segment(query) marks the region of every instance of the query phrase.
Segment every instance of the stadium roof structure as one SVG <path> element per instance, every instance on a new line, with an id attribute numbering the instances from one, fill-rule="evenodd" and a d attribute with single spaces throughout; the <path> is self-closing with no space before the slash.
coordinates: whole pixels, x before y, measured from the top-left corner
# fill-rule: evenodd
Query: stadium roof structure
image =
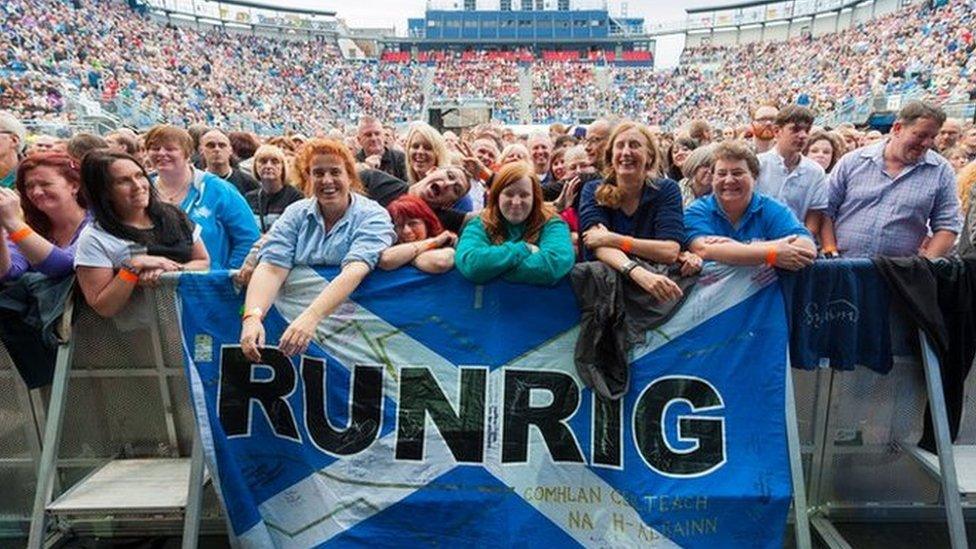
<path id="1" fill-rule="evenodd" d="M 748 0 L 750 1 L 725 4 L 704 6 L 685 8 L 686 14 L 696 14 L 763 6 L 770 4 L 803 4 L 812 6 L 816 9 L 804 9 L 803 14 L 834 11 L 848 7 L 852 7 L 872 0 L 824 0 L 817 2 L 804 1 L 784 2 L 781 0 Z"/>
<path id="2" fill-rule="evenodd" d="M 218 4 L 227 4 L 260 9 L 264 9 L 273 11 L 289 13 L 294 13 L 310 15 L 316 15 L 328 17 L 335 17 L 338 12 L 327 10 L 323 10 L 308 8 L 291 7 L 283 5 L 272 5 L 259 2 L 252 2 L 244 0 L 219 0 Z"/>
<path id="3" fill-rule="evenodd" d="M 228 27 L 261 28 L 316 33 L 338 33 L 340 27 L 336 11 L 284 6 L 246 0 L 135 0 L 151 13 L 162 15 L 168 18 L 192 20 L 209 24 L 223 25 Z"/>

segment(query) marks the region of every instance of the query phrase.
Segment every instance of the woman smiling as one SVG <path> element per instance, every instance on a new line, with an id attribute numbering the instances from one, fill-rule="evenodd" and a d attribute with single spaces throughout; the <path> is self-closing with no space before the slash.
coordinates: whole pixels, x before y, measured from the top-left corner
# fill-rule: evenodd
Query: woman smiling
<path id="1" fill-rule="evenodd" d="M 125 306 L 137 285 L 155 285 L 164 272 L 188 270 L 206 270 L 209 266 L 209 258 L 198 229 L 179 208 L 160 201 L 145 169 L 129 154 L 98 150 L 86 155 L 81 166 L 83 188 L 95 221 L 86 227 L 80 235 L 75 260 L 78 283 L 89 305 L 102 316 L 111 317 Z"/>
<path id="2" fill-rule="evenodd" d="M 573 267 L 575 256 L 567 224 L 561 220 L 554 210 L 544 204 L 540 182 L 531 165 L 523 162 L 514 162 L 503 166 L 494 179 L 485 209 L 479 217 L 473 219 L 466 225 L 459 242 L 456 257 L 457 269 L 469 280 L 481 284 L 499 276 L 508 281 L 540 285 L 553 285 L 565 276 Z"/>
<path id="3" fill-rule="evenodd" d="M 449 164 L 449 155 L 446 143 L 443 137 L 436 129 L 425 123 L 417 122 L 411 128 L 406 139 L 406 155 L 408 179 L 408 183 L 417 183 L 435 169 L 444 167 Z"/>
<path id="4" fill-rule="evenodd" d="M 211 257 L 213 269 L 233 269 L 241 266 L 252 245 L 260 236 L 257 225 L 246 201 L 233 185 L 213 174 L 194 169 L 190 162 L 193 151 L 193 140 L 185 130 L 172 126 L 155 126 L 145 136 L 148 155 L 158 175 L 155 186 L 161 201 L 180 207 L 201 230 L 201 236 Z"/>
<path id="5" fill-rule="evenodd" d="M 712 170 L 713 193 L 693 203 L 685 214 L 688 248 L 703 258 L 733 265 L 767 265 L 790 270 L 799 270 L 811 264 L 816 256 L 816 248 L 809 233 L 789 208 L 781 203 L 755 191 L 755 181 L 760 169 L 757 156 L 743 144 L 735 141 L 718 144 L 713 152 L 714 164 Z"/>
<path id="6" fill-rule="evenodd" d="M 280 338 L 279 349 L 287 355 L 299 354 L 305 350 L 315 333 L 318 324 L 344 302 L 376 265 L 382 251 L 393 243 L 395 236 L 389 214 L 383 207 L 362 195 L 363 188 L 355 170 L 355 160 L 345 145 L 330 139 L 312 139 L 304 144 L 296 156 L 295 167 L 303 188 L 311 191 L 311 197 L 289 205 L 272 227 L 258 256 L 258 264 L 248 285 L 241 335 L 241 345 L 245 356 L 255 361 L 261 360 L 260 349 L 266 341 L 263 319 L 292 268 L 299 266 L 340 266 L 341 271 L 288 327 Z"/>
<path id="7" fill-rule="evenodd" d="M 634 260 L 632 256 L 657 264 L 681 264 L 681 275 L 692 275 L 701 269 L 701 258 L 681 250 L 680 243 L 684 236 L 680 190 L 674 180 L 659 177 L 659 157 L 655 138 L 647 128 L 634 122 L 625 122 L 616 127 L 610 136 L 603 161 L 608 167 L 603 181 L 591 181 L 583 188 L 580 206 L 580 226 L 586 248 L 599 260 L 628 277 L 661 302 L 677 299 L 683 295 L 680 287 L 666 275 L 652 272 Z"/>

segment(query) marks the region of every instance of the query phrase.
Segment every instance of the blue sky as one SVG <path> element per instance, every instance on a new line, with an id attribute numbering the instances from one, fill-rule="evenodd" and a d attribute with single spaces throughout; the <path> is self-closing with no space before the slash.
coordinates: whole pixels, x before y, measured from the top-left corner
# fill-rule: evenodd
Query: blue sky
<path id="1" fill-rule="evenodd" d="M 354 2 L 335 0 L 256 0 L 263 3 L 333 10 L 353 27 L 394 27 L 403 34 L 408 17 L 422 17 L 428 0 L 371 0 L 364 2 Z M 610 13 L 619 14 L 625 3 L 628 15 L 632 17 L 643 16 L 647 21 L 666 22 L 683 20 L 685 16 L 684 8 L 735 3 L 735 0 L 698 0 L 691 2 L 676 0 L 609 0 Z M 658 42 L 658 66 L 669 66 L 675 63 L 683 43 L 683 36 L 662 38 Z M 588 6 L 602 4 L 602 0 L 579 0 Z M 488 3 L 492 0 L 479 0 L 479 6 L 483 1 Z M 439 3 L 446 0 L 433 0 Z"/>

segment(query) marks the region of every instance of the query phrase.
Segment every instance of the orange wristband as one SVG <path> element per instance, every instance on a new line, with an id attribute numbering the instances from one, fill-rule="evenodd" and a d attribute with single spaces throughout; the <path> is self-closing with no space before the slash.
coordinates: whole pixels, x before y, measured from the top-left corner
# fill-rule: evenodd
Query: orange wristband
<path id="1" fill-rule="evenodd" d="M 776 248 L 774 246 L 770 246 L 768 249 L 765 260 L 766 264 L 770 266 L 775 266 L 778 255 Z"/>
<path id="2" fill-rule="evenodd" d="M 438 242 L 434 241 L 429 243 L 425 246 L 423 251 L 428 251 L 432 250 L 437 249 L 441 246 Z"/>
<path id="3" fill-rule="evenodd" d="M 137 283 L 139 279 L 137 274 L 125 268 L 121 268 L 118 273 L 118 278 L 124 282 L 129 283 Z"/>
<path id="4" fill-rule="evenodd" d="M 634 242 L 634 237 L 626 236 L 623 241 L 620 245 L 619 249 L 625 253 L 629 254 L 632 250 Z"/>
<path id="5" fill-rule="evenodd" d="M 824 254 L 835 253 L 837 252 L 837 248 L 832 246 L 830 247 L 824 247 L 822 250 Z"/>
<path id="6" fill-rule="evenodd" d="M 34 234 L 34 230 L 28 226 L 24 226 L 24 227 L 10 234 L 9 238 L 13 243 L 17 244 L 31 235 Z"/>

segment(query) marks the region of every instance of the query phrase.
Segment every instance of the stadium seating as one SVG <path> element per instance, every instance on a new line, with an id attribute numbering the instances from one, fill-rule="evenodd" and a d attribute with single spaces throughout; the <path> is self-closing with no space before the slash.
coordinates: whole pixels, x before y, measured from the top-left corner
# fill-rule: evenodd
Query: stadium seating
<path id="1" fill-rule="evenodd" d="M 695 116 L 721 125 L 744 124 L 752 107 L 761 102 L 801 102 L 826 115 L 873 94 L 911 92 L 914 96 L 938 102 L 976 99 L 976 58 L 972 28 L 976 25 L 970 0 L 951 0 L 943 6 L 913 5 L 834 34 L 724 47 L 705 45 L 685 49 L 679 67 L 661 72 L 627 65 L 648 65 L 653 58 L 651 51 L 608 52 L 544 51 L 536 55 L 529 50 L 385 52 L 378 61 L 345 60 L 334 43 L 321 40 L 304 41 L 166 27 L 117 3 L 87 3 L 77 9 L 64 0 L 21 0 L 0 6 L 0 52 L 0 109 L 12 110 L 25 120 L 70 122 L 75 115 L 71 98 L 78 97 L 105 105 L 125 123 L 138 126 L 165 121 L 184 125 L 199 122 L 271 133 L 291 129 L 311 133 L 353 122 L 365 112 L 392 123 L 417 119 L 428 103 L 482 98 L 494 108 L 496 118 L 509 123 L 573 122 L 594 114 L 611 113 L 669 127 Z"/>

